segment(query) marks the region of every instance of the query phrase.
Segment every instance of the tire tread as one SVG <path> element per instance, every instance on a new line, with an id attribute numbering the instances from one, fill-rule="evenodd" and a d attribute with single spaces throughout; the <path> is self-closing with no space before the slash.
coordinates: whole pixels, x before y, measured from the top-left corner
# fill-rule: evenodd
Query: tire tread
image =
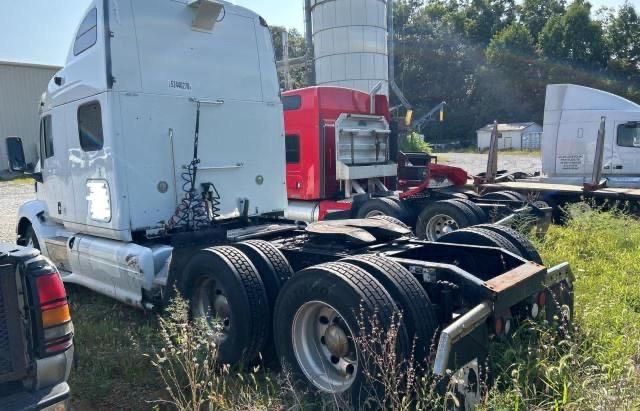
<path id="1" fill-rule="evenodd" d="M 347 258 L 341 261 L 357 265 L 365 270 L 383 284 L 390 282 L 397 292 L 388 291 L 396 299 L 396 303 L 403 312 L 410 339 L 415 336 L 425 349 L 417 353 L 420 359 L 428 354 L 428 349 L 438 327 L 438 322 L 434 308 L 426 291 L 414 276 L 400 264 L 388 258 L 374 255 L 360 255 Z M 378 275 L 383 275 L 387 277 L 388 281 L 381 280 Z"/>
<path id="2" fill-rule="evenodd" d="M 268 299 L 264 285 L 257 271 L 246 255 L 236 248 L 229 246 L 220 246 L 209 249 L 228 261 L 237 272 L 240 277 L 246 293 L 249 305 L 249 311 L 251 319 L 250 323 L 242 326 L 249 327 L 250 343 L 246 348 L 245 355 L 248 359 L 254 359 L 265 347 L 269 335 L 270 311 L 264 309 Z"/>

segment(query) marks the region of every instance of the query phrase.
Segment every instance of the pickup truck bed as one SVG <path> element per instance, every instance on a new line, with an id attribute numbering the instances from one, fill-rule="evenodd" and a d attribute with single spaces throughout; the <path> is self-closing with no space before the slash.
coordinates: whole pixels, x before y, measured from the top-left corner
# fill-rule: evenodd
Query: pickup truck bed
<path id="1" fill-rule="evenodd" d="M 58 308 L 67 306 L 66 296 L 58 273 L 54 266 L 35 249 L 0 243 L 0 410 L 34 410 L 53 409 L 60 411 L 68 409 L 70 390 L 66 381 L 69 374 L 73 352 L 72 340 L 73 330 L 70 320 L 63 324 L 63 330 L 71 330 L 59 340 L 55 340 L 56 348 L 51 350 L 49 341 L 43 338 L 47 332 L 61 328 L 57 323 L 45 330 L 43 317 L 51 302 L 42 301 L 42 296 L 53 289 L 58 291 L 54 305 Z"/>

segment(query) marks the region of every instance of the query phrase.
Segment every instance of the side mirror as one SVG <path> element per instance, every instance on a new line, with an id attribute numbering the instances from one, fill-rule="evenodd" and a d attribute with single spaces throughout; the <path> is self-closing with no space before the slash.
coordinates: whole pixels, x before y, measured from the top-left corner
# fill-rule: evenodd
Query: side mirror
<path id="1" fill-rule="evenodd" d="M 6 139 L 7 151 L 9 159 L 9 167 L 10 171 L 14 172 L 23 173 L 27 172 L 27 167 L 22 141 L 19 137 L 10 137 Z"/>
<path id="2" fill-rule="evenodd" d="M 43 182 L 42 173 L 34 173 L 27 164 L 24 152 L 22 141 L 19 137 L 10 137 L 6 139 L 7 150 L 9 161 L 9 167 L 10 171 L 26 175 L 41 183 Z"/>

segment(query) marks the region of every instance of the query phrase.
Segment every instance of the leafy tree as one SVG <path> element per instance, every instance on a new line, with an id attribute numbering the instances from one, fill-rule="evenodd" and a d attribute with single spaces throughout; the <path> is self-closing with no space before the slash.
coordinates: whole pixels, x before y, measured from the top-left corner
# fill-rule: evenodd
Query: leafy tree
<path id="1" fill-rule="evenodd" d="M 601 23 L 591 19 L 591 4 L 582 0 L 577 0 L 567 8 L 565 15 L 556 15 L 550 18 L 540 34 L 539 41 L 540 46 L 546 56 L 557 59 L 562 59 L 581 66 L 596 66 L 605 67 L 608 59 L 603 30 Z"/>
<path id="2" fill-rule="evenodd" d="M 633 76 L 638 77 L 638 67 L 640 63 L 640 18 L 635 9 L 631 4 L 627 2 L 619 9 L 617 14 L 612 13 L 609 17 L 607 27 L 607 39 L 612 55 L 612 59 L 609 63 L 609 67 L 614 73 L 626 75 L 628 79 Z"/>
<path id="3" fill-rule="evenodd" d="M 514 23 L 495 35 L 488 46 L 486 52 L 488 63 L 497 66 L 501 66 L 510 65 L 510 62 L 521 57 L 531 57 L 535 56 L 535 48 L 533 44 L 533 39 L 526 26 L 519 23 Z"/>
<path id="4" fill-rule="evenodd" d="M 270 29 L 275 53 L 276 61 L 282 61 L 284 54 L 282 36 L 282 31 L 288 30 L 289 55 L 290 59 L 304 56 L 306 53 L 306 45 L 304 37 L 297 29 L 289 29 L 279 26 L 271 26 Z M 290 74 L 294 88 L 300 88 L 307 85 L 307 72 L 310 68 L 305 65 L 291 67 Z M 281 88 L 285 88 L 283 72 L 279 71 L 279 77 Z"/>
<path id="5" fill-rule="evenodd" d="M 546 24 L 548 20 L 554 16 L 563 14 L 565 9 L 565 0 L 524 0 L 518 8 L 519 19 L 528 29 L 536 42 L 540 33 Z"/>

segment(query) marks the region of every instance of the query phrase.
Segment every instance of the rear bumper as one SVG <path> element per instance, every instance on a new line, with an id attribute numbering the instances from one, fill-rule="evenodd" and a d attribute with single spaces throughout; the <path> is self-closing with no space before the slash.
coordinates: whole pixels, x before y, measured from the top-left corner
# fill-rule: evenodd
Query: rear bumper
<path id="1" fill-rule="evenodd" d="M 483 285 L 491 291 L 484 296 L 487 298 L 458 318 L 441 332 L 433 368 L 434 374 L 443 376 L 451 366 L 452 360 L 452 354 L 458 344 L 463 345 L 471 340 L 477 343 L 488 338 L 486 325 L 489 318 L 497 312 L 503 312 L 513 306 L 520 303 L 536 293 L 549 288 L 563 281 L 572 284 L 574 279 L 568 264 L 564 263 L 544 271 L 537 271 L 534 266 L 529 264 L 488 281 Z M 485 344 L 479 344 L 488 346 L 488 339 Z"/>
<path id="2" fill-rule="evenodd" d="M 55 406 L 55 411 L 69 410 L 70 408 L 68 403 L 70 399 L 70 389 L 67 383 L 63 382 L 54 386 L 34 391 L 23 391 L 0 399 L 0 408 L 10 410 L 22 411 L 45 410 L 49 407 Z"/>

